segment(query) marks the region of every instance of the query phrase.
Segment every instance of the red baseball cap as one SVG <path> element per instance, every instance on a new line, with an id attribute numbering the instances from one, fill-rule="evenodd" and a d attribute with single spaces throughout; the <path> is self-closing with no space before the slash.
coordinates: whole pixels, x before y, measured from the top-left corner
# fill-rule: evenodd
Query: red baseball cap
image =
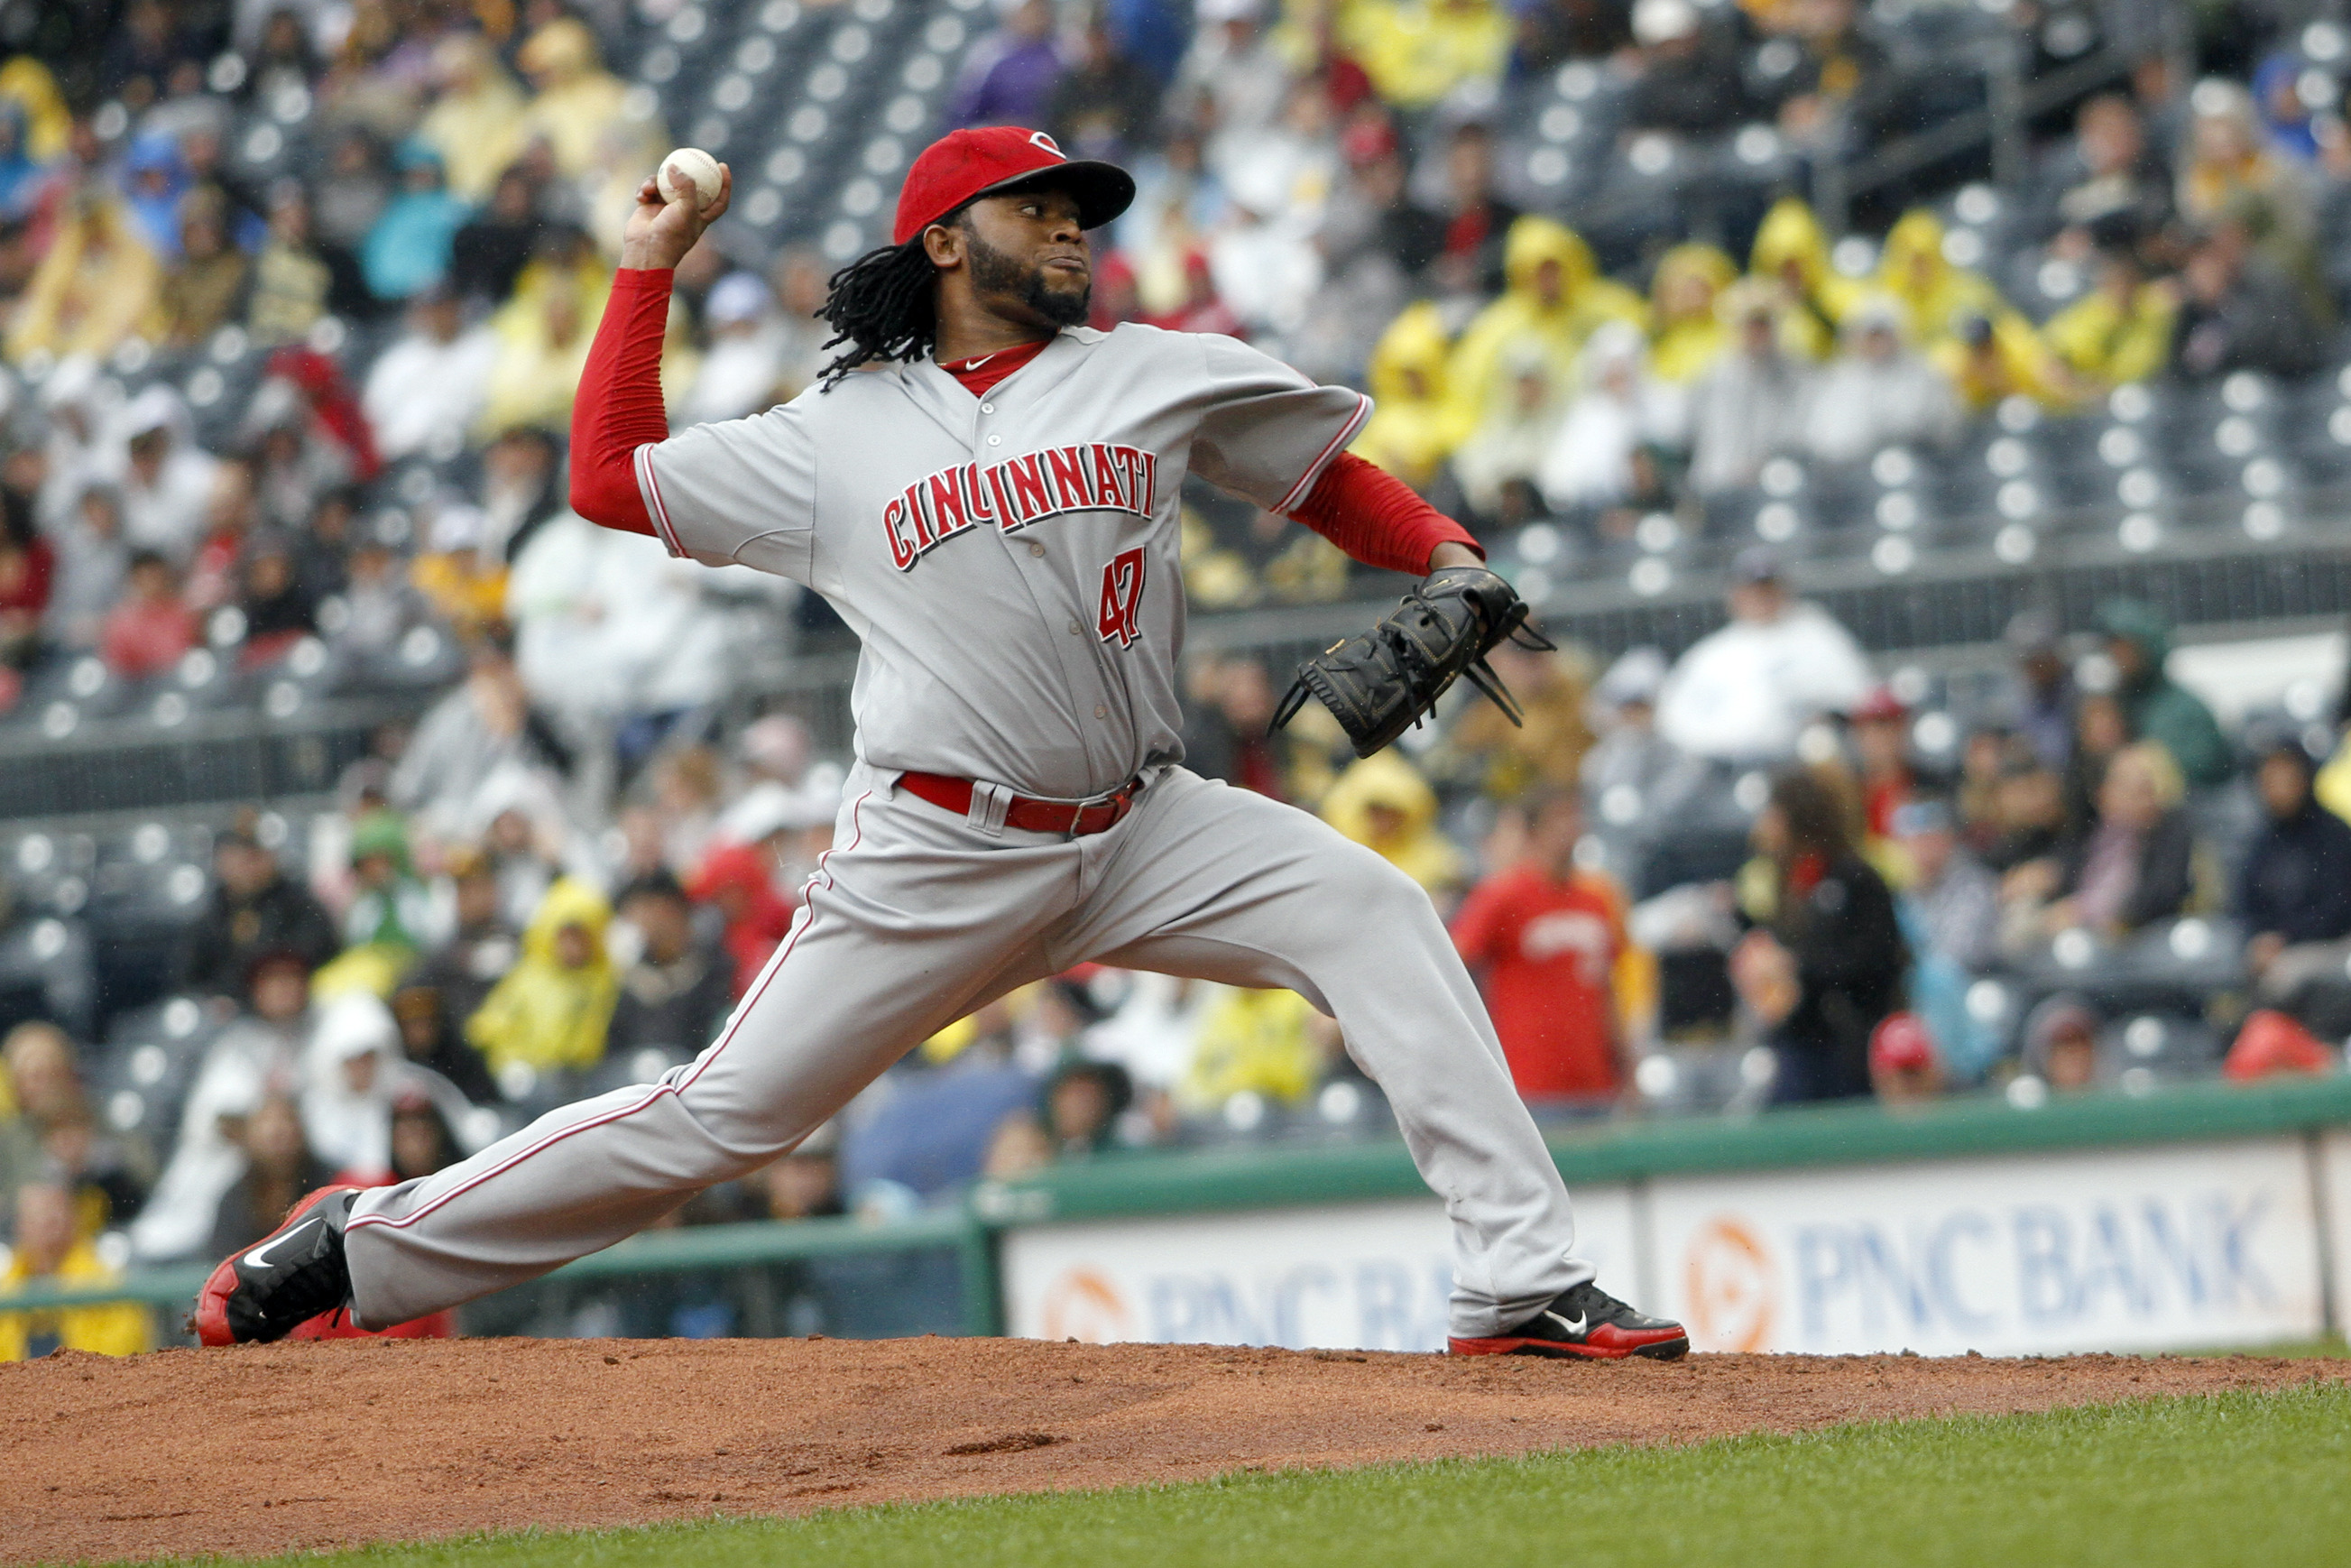
<path id="1" fill-rule="evenodd" d="M 1889 1015 L 1877 1025 L 1869 1040 L 1868 1051 L 1871 1064 L 1882 1071 L 1923 1071 L 1936 1066 L 1938 1056 L 1931 1036 L 1917 1015 L 1904 1010 Z"/>
<path id="2" fill-rule="evenodd" d="M 1061 188 L 1078 199 L 1082 227 L 1094 229 L 1118 217 L 1134 200 L 1136 186 L 1130 173 L 1106 162 L 1067 159 L 1050 135 L 1013 125 L 954 131 L 925 150 L 915 160 L 902 188 L 893 223 L 893 245 L 904 245 L 975 198 L 1025 188 Z"/>

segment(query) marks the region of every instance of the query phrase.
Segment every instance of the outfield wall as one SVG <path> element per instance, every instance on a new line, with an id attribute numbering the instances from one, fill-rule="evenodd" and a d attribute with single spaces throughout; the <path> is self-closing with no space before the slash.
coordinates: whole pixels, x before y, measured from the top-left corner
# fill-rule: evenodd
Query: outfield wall
<path id="1" fill-rule="evenodd" d="M 2351 1077 L 2241 1086 L 2218 1082 L 2019 1108 L 1988 1098 L 1891 1113 L 1870 1103 L 1773 1112 L 1752 1119 L 1609 1123 L 1552 1140 L 1552 1155 L 1577 1198 L 1582 1249 L 1613 1291 L 1688 1322 L 1700 1349 L 2009 1354 L 2249 1346 L 2344 1332 L 2351 1291 Z M 664 1277 L 925 1253 L 952 1267 L 952 1294 L 941 1284 L 939 1329 L 1039 1337 L 1432 1351 L 1444 1343 L 1450 1250 L 1447 1219 L 1398 1144 L 1392 1141 L 1119 1156 L 1060 1166 L 1021 1183 L 981 1183 L 966 1204 L 875 1224 L 848 1218 L 651 1231 L 556 1270 L 552 1282 L 625 1291 Z M 148 1301 L 176 1321 L 206 1271 L 194 1267 L 139 1272 L 110 1285 L 20 1290 L 0 1309 L 121 1300 Z"/>
<path id="2" fill-rule="evenodd" d="M 2337 1304 L 2351 1298 L 2351 1085 L 2324 1082 L 2251 1090 L 2219 1084 L 2020 1111 L 2001 1103 L 1958 1104 L 1900 1116 L 1867 1107 L 1776 1113 L 1750 1124 L 1610 1128 L 1552 1146 L 1576 1197 L 1583 1250 L 1613 1290 L 1688 1322 L 1698 1349 L 2021 1354 L 2255 1345 L 2341 1331 Z M 1355 1149 L 1215 1160 L 1187 1174 L 1176 1161 L 1101 1166 L 978 1195 L 1008 1223 L 998 1262 L 1006 1329 L 1016 1335 L 1430 1351 L 1443 1345 L 1449 1247 L 1442 1206 L 1416 1193 L 1400 1150 L 1382 1164 Z"/>

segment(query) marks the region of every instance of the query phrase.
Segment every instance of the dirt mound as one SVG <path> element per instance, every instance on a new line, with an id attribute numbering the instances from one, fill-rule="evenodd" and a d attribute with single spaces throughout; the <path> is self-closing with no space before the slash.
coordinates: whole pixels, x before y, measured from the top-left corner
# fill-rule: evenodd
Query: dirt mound
<path id="1" fill-rule="evenodd" d="M 1327 1466 L 1809 1428 L 1851 1420 L 2009 1411 L 2351 1375 L 2345 1364 L 2252 1358 L 2152 1361 L 2099 1356 L 2053 1360 L 1698 1356 L 1678 1363 L 1562 1364 L 1532 1360 L 932 1339 L 905 1341 L 343 1342 L 157 1354 L 120 1362 L 67 1352 L 0 1370 L 0 1563 L 212 1552 L 254 1554 L 497 1529 L 608 1525 L 713 1513 L 772 1514 L 847 1504 L 1203 1478 L 1226 1469 Z"/>

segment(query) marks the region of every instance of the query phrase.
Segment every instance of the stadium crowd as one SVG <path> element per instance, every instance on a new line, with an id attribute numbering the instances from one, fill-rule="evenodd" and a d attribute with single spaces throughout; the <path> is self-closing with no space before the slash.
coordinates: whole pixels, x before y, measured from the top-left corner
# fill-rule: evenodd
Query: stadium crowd
<path id="1" fill-rule="evenodd" d="M 0 1075 L 0 1289 L 232 1250 L 324 1178 L 389 1182 L 433 1171 L 566 1098 L 654 1075 L 699 1051 L 782 937 L 833 824 L 841 772 L 789 705 L 739 688 L 746 665 L 836 648 L 844 632 L 821 603 L 741 569 L 715 574 L 570 514 L 563 469 L 567 418 L 635 184 L 667 141 L 664 97 L 603 63 L 678 5 L 131 2 L 0 13 L 0 710 L 235 681 L 274 702 L 287 677 L 413 699 L 311 819 L 248 811 L 218 824 L 167 992 L 18 1022 Z M 970 47 L 944 101 L 948 123 L 1019 122 L 1135 169 L 1142 195 L 1097 246 L 1096 319 L 1233 333 L 1378 399 L 1358 448 L 1498 544 L 1543 528 L 1573 556 L 1644 548 L 1657 517 L 1708 532 L 1792 456 L 1824 471 L 1956 447 L 2023 402 L 2062 416 L 2129 387 L 2300 377 L 2329 362 L 2342 284 L 2320 239 L 2351 187 L 2337 76 L 2346 40 L 2281 5 L 2202 6 L 2202 79 L 2182 80 L 2157 5 L 1989 5 L 2041 71 L 2107 47 L 2117 67 L 2049 120 L 2025 184 L 1983 194 L 2005 213 L 1996 257 L 1919 193 L 1878 244 L 1839 243 L 1801 194 L 1806 171 L 1917 126 L 1928 81 L 1901 6 L 1840 0 L 1353 0 L 1338 5 L 1012 0 Z M 2005 691 L 1931 745 L 1919 688 L 1880 676 L 1844 628 L 1793 589 L 1791 551 L 1762 523 L 1728 542 L 1728 623 L 1678 654 L 1497 652 L 1527 725 L 1466 700 L 1395 750 L 1356 762 L 1327 725 L 1267 733 L 1281 673 L 1249 653 L 1192 661 L 1190 765 L 1318 812 L 1427 887 L 1484 986 L 1520 1091 L 1545 1118 L 1999 1087 L 2019 1103 L 2172 1072 L 2331 1071 L 2351 1023 L 2351 761 L 2339 716 L 2232 735 L 2168 670 L 2170 628 L 2144 602 L 2109 602 L 2094 631 L 2019 617 Z M 688 1206 L 677 1222 L 906 1211 L 1056 1163 L 1235 1138 L 1378 1133 L 1381 1105 L 1329 1022 L 1299 998 L 1090 967 L 1028 988 L 945 1030 L 799 1151 Z M 725 225 L 683 267 L 663 376 L 674 423 L 733 418 L 797 394 L 825 361 L 817 308 L 837 254 Z M 1608 199 L 1591 235 L 1536 207 L 1506 89 L 1582 70 L 1612 103 L 1612 159 L 1767 130 L 1792 175 L 1680 205 Z M 1203 495 L 1186 515 L 1186 584 L 1198 609 L 1342 598 L 1367 585 L 1320 538 Z M 144 1314 L 100 1307 L 0 1317 L 0 1354 L 144 1344 Z M 2113 968 L 2148 939 L 2220 977 L 2164 1026 Z M 1695 868 L 1624 831 L 1713 813 L 1717 854 Z M 738 1320 L 686 1301 L 653 1328 L 714 1333 Z M 255 115 L 303 155 L 254 158 Z M 116 1084 L 166 1084 L 126 1115 Z"/>

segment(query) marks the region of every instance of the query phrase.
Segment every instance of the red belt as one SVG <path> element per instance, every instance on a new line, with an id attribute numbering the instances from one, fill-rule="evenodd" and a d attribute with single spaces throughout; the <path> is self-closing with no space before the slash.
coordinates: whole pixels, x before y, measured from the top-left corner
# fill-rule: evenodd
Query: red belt
<path id="1" fill-rule="evenodd" d="M 1008 801 L 1002 820 L 1005 826 L 1026 831 L 1082 836 L 1103 832 L 1123 820 L 1144 784 L 1136 778 L 1104 797 L 1081 803 L 1013 796 Z M 971 810 L 975 785 L 969 779 L 919 771 L 902 772 L 897 782 L 914 796 L 942 809 L 967 816 Z"/>

